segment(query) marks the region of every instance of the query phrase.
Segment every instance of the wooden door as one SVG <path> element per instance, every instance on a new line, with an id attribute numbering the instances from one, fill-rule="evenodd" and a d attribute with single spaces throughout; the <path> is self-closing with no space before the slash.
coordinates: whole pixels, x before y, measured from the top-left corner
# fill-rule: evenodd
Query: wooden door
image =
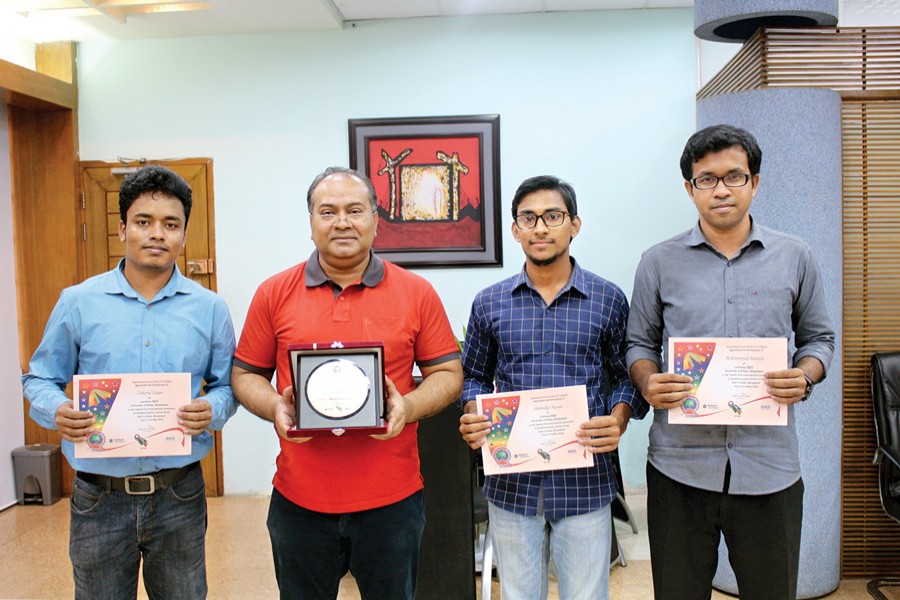
<path id="1" fill-rule="evenodd" d="M 123 178 L 138 166 L 96 161 L 81 162 L 82 204 L 82 251 L 79 259 L 83 279 L 113 269 L 124 255 L 124 245 L 118 237 L 119 221 L 118 190 Z M 176 261 L 181 272 L 208 289 L 216 292 L 212 159 L 200 158 L 171 161 L 150 161 L 169 167 L 185 179 L 192 189 L 193 202 L 186 235 L 186 246 Z M 223 495 L 222 449 L 221 432 L 215 431 L 214 436 L 214 448 L 202 462 L 208 497 Z M 72 474 L 70 470 L 64 480 L 70 485 Z"/>

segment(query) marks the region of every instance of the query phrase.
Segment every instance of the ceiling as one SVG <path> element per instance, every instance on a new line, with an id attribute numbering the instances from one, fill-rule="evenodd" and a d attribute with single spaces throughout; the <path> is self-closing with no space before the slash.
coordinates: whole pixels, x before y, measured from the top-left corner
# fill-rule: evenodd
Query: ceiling
<path id="1" fill-rule="evenodd" d="M 124 19 L 111 16 L 61 16 L 61 11 L 47 11 L 46 15 L 21 16 L 22 12 L 53 3 L 102 5 L 110 0 L 0 0 L 0 36 L 6 31 L 32 42 L 63 40 L 86 41 L 147 39 L 173 37 L 339 29 L 354 21 L 369 20 L 473 15 L 607 10 L 693 7 L 693 0 L 208 0 L 211 8 L 194 12 L 163 12 L 127 15 Z M 154 0 L 117 0 L 136 7 Z"/>

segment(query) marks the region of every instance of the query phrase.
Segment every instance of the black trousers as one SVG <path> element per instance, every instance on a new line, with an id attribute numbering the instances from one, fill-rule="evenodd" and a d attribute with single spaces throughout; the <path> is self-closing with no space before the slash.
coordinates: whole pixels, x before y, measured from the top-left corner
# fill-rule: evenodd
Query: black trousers
<path id="1" fill-rule="evenodd" d="M 796 600 L 802 515 L 803 484 L 801 480 L 784 490 L 771 494 L 756 496 L 707 491 L 682 484 L 664 475 L 648 462 L 647 469 L 648 491 L 648 526 L 654 591 L 656 600 L 708 600 L 712 593 L 712 581 L 717 568 L 720 534 L 724 536 L 728 549 L 730 562 L 735 574 L 741 600 Z"/>

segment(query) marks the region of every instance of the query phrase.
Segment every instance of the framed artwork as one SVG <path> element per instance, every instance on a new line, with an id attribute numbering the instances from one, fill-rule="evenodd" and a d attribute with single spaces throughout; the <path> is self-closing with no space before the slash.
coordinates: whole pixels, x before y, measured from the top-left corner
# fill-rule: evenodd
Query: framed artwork
<path id="1" fill-rule="evenodd" d="M 379 256 L 397 264 L 410 267 L 483 266 L 502 266 L 499 154 L 499 115 L 468 116 L 349 120 L 350 166 L 368 176 L 374 185 L 378 199 L 379 225 L 374 247 Z"/>

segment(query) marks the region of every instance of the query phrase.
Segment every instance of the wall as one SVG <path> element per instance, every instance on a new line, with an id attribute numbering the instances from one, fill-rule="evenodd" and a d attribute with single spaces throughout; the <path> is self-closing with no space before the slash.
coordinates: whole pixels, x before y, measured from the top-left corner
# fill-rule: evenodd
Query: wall
<path id="1" fill-rule="evenodd" d="M 6 25 L 0 23 L 0 58 L 7 61 L 29 69 L 35 70 L 35 44 L 32 42 L 19 37 L 9 30 Z"/>
<path id="2" fill-rule="evenodd" d="M 0 345 L 0 401 L 3 417 L 0 421 L 0 510 L 16 502 L 11 451 L 24 444 L 23 411 L 20 359 L 18 349 L 18 330 L 16 308 L 14 249 L 12 231 L 12 207 L 10 179 L 8 112 L 6 104 L 0 102 L 0 338 L 7 341 Z"/>
<path id="3" fill-rule="evenodd" d="M 508 204 L 519 181 L 536 174 L 553 173 L 570 181 L 577 190 L 584 227 L 572 250 L 583 266 L 616 282 L 630 295 L 634 269 L 644 248 L 691 226 L 696 214 L 683 189 L 677 163 L 685 140 L 694 130 L 694 95 L 697 77 L 691 9 L 426 19 L 364 23 L 340 31 L 81 44 L 79 48 L 80 140 L 82 159 L 208 157 L 214 158 L 219 291 L 229 304 L 238 331 L 257 285 L 265 278 L 306 258 L 312 249 L 303 197 L 310 180 L 326 165 L 348 163 L 347 118 L 499 113 L 501 117 L 501 187 L 503 212 L 504 266 L 499 268 L 421 270 L 441 294 L 454 329 L 461 333 L 473 295 L 480 289 L 521 269 L 522 253 L 511 237 Z M 271 426 L 242 411 L 225 428 L 225 485 L 227 493 L 268 493 L 278 443 Z M 632 425 L 622 444 L 623 471 L 630 487 L 643 486 L 648 421 Z"/>

